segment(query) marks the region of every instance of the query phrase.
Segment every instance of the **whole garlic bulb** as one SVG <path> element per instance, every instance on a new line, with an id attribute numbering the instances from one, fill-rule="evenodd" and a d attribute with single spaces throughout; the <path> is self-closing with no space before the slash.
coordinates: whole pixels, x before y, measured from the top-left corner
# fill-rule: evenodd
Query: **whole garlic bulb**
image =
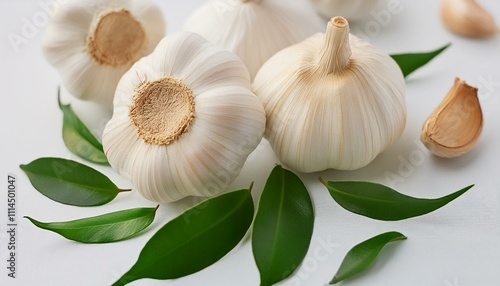
<path id="1" fill-rule="evenodd" d="M 357 169 L 367 165 L 381 152 L 398 139 L 404 130 L 406 119 L 405 92 L 405 82 L 401 70 L 391 57 L 368 43 L 350 34 L 347 20 L 341 17 L 335 17 L 329 22 L 326 34 L 317 34 L 303 42 L 279 52 L 264 65 L 257 75 L 254 82 L 254 91 L 264 104 L 267 120 L 266 137 L 283 164 L 298 171 L 305 172 L 313 172 L 331 168 L 346 170 Z"/>
<path id="2" fill-rule="evenodd" d="M 369 15 L 370 12 L 376 10 L 388 1 L 386 0 L 311 0 L 320 15 L 328 19 L 336 15 L 340 15 L 350 21 L 358 21 Z"/>
<path id="3" fill-rule="evenodd" d="M 59 72 L 64 85 L 72 95 L 82 99 L 97 102 L 111 108 L 114 93 L 121 76 L 140 58 L 152 52 L 155 47 L 165 34 L 165 23 L 160 8 L 150 0 L 87 0 L 83 1 L 75 0 L 68 0 L 60 4 L 57 11 L 51 20 L 45 32 L 42 44 L 43 51 L 47 59 Z"/>
<path id="4" fill-rule="evenodd" d="M 265 129 L 265 114 L 262 104 L 252 91 L 247 69 L 237 56 L 212 45 L 202 37 L 193 33 L 184 32 L 169 36 L 162 40 L 152 54 L 138 61 L 123 77 L 118 85 L 114 100 L 114 112 L 104 131 L 103 144 L 105 152 L 112 167 L 131 180 L 142 195 L 148 199 L 159 202 L 170 202 L 189 196 L 211 196 L 222 192 L 240 172 L 248 156 L 260 143 Z"/>
<path id="5" fill-rule="evenodd" d="M 291 4 L 281 0 L 213 0 L 202 6 L 189 17 L 185 23 L 184 30 L 200 34 L 214 44 L 238 55 L 246 65 L 253 79 L 264 62 L 277 52 L 293 44 L 297 43 L 322 30 L 324 26 L 323 21 L 306 2 L 299 2 Z"/>

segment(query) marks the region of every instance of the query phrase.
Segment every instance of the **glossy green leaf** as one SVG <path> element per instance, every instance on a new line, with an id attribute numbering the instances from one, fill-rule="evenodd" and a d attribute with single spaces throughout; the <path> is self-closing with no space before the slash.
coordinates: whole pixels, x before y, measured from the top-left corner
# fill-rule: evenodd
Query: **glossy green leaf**
<path id="1" fill-rule="evenodd" d="M 407 237 L 400 233 L 396 232 L 388 232 L 374 237 L 355 246 L 348 252 L 341 265 L 330 284 L 334 284 L 351 277 L 367 269 L 372 265 L 383 248 L 390 242 L 401 240 L 405 240 Z"/>
<path id="2" fill-rule="evenodd" d="M 267 181 L 260 199 L 257 214 L 254 221 L 252 237 L 252 246 L 254 258 L 258 267 L 262 286 L 272 285 L 284 279 L 293 273 L 303 260 L 308 250 L 313 232 L 314 218 L 314 209 L 308 191 L 298 176 L 280 166 L 276 166 L 271 173 Z"/>
<path id="3" fill-rule="evenodd" d="M 60 158 L 40 158 L 26 165 L 19 166 L 26 174 L 29 178 L 33 186 L 42 194 L 55 201 L 65 204 L 77 206 L 96 206 L 105 204 L 111 201 L 121 192 L 130 191 L 118 189 L 117 186 L 101 173 L 87 166 L 77 162 Z"/>
<path id="4" fill-rule="evenodd" d="M 102 145 L 74 112 L 70 104 L 66 105 L 63 105 L 60 100 L 60 88 L 58 91 L 58 103 L 60 108 L 63 113 L 63 128 L 62 133 L 64 142 L 66 146 L 71 152 L 80 157 L 93 163 L 106 165 L 109 164 L 103 150 L 103 146 Z"/>
<path id="5" fill-rule="evenodd" d="M 124 240 L 137 234 L 150 225 L 153 221 L 156 213 L 157 208 L 138 208 L 120 211 L 93 217 L 64 222 L 56 222 L 46 223 L 40 222 L 30 217 L 24 216 L 29 220 L 37 227 L 57 233 L 66 238 L 71 240 L 83 243 L 109 243 Z"/>
<path id="6" fill-rule="evenodd" d="M 322 181 L 329 191 L 335 201 L 348 211 L 361 215 L 375 219 L 387 221 L 394 221 L 406 219 L 426 214 L 436 210 L 444 206 L 460 196 L 475 185 L 472 185 L 446 196 L 435 199 L 424 199 L 411 197 L 400 193 L 390 188 L 380 184 L 368 182 L 327 182 Z"/>
<path id="7" fill-rule="evenodd" d="M 404 77 L 406 77 L 412 73 L 416 70 L 425 65 L 448 48 L 452 44 L 448 44 L 443 47 L 434 51 L 425 53 L 418 53 L 396 54 L 391 56 L 396 62 L 400 67 L 403 73 Z"/>
<path id="8" fill-rule="evenodd" d="M 128 272 L 112 285 L 125 285 L 133 281 L 144 278 L 161 279 L 173 279 L 185 276 L 199 271 L 211 265 L 219 260 L 235 247 L 241 240 L 248 230 L 252 221 L 254 212 L 253 201 L 249 190 L 241 190 L 221 195 L 207 200 L 188 210 L 162 227 L 147 243 L 142 250 L 137 261 Z"/>

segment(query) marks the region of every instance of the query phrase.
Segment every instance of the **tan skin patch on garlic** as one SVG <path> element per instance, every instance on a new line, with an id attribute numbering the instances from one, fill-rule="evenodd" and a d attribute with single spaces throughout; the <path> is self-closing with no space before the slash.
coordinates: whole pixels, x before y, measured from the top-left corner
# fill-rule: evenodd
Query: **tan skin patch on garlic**
<path id="1" fill-rule="evenodd" d="M 146 34 L 141 24 L 133 16 L 128 10 L 123 10 L 107 12 L 101 15 L 93 32 L 87 39 L 87 51 L 96 62 L 100 64 L 116 67 L 128 64 L 136 60 L 140 51 L 145 47 L 146 39 Z"/>
<path id="2" fill-rule="evenodd" d="M 188 131 L 194 120 L 195 105 L 192 91 L 185 84 L 180 81 L 170 77 L 164 77 L 151 82 L 144 82 L 136 91 L 129 112 L 129 116 L 136 127 L 139 135 L 146 143 L 157 145 L 167 145 L 177 140 L 180 136 Z"/>

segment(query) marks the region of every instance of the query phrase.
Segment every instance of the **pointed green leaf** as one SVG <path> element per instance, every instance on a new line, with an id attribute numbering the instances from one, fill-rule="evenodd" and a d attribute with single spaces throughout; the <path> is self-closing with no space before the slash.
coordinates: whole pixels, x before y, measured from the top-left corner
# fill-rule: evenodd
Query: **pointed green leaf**
<path id="1" fill-rule="evenodd" d="M 380 252 L 388 243 L 399 240 L 405 240 L 407 237 L 400 233 L 396 232 L 388 232 L 374 237 L 355 246 L 348 252 L 341 265 L 330 284 L 334 284 L 341 281 L 349 278 L 369 268 L 375 261 Z"/>
<path id="2" fill-rule="evenodd" d="M 207 200 L 188 210 L 162 227 L 147 243 L 142 250 L 137 261 L 128 272 L 112 285 L 125 285 L 133 281 L 144 278 L 161 279 L 173 279 L 185 276 L 199 271 L 215 263 L 235 247 L 241 240 L 248 230 L 252 221 L 254 210 L 253 201 L 249 190 L 241 190 L 221 195 Z"/>
<path id="3" fill-rule="evenodd" d="M 109 164 L 103 150 L 103 146 L 102 145 L 74 112 L 70 104 L 66 105 L 63 105 L 60 100 L 60 87 L 58 90 L 58 103 L 60 108 L 63 113 L 63 139 L 66 146 L 71 152 L 80 157 L 93 163 L 106 165 Z"/>
<path id="4" fill-rule="evenodd" d="M 65 204 L 77 206 L 96 206 L 105 204 L 113 200 L 120 192 L 131 191 L 118 189 L 117 186 L 101 173 L 89 167 L 77 162 L 60 158 L 40 158 L 26 165 L 19 166 L 26 174 L 35 188 L 42 194 L 55 201 Z"/>
<path id="5" fill-rule="evenodd" d="M 452 44 L 448 44 L 443 47 L 434 51 L 425 53 L 413 53 L 390 55 L 396 62 L 400 67 L 403 73 L 404 77 L 406 77 L 412 73 L 419 68 L 425 65 L 448 48 Z"/>
<path id="6" fill-rule="evenodd" d="M 351 212 L 378 220 L 391 221 L 401 220 L 423 215 L 439 209 L 460 196 L 475 185 L 472 185 L 446 196 L 435 199 L 424 199 L 411 197 L 400 193 L 390 188 L 380 184 L 368 182 L 327 182 L 322 181 L 329 191 L 334 200 L 344 208 Z"/>
<path id="7" fill-rule="evenodd" d="M 59 234 L 67 239 L 83 243 L 109 243 L 124 240 L 137 234 L 150 225 L 153 221 L 158 207 L 154 208 L 138 208 L 120 211 L 93 217 L 64 222 L 60 222 L 44 223 L 27 216 L 25 217 L 38 227 L 47 230 L 52 231 Z"/>
<path id="8" fill-rule="evenodd" d="M 303 260 L 308 250 L 313 232 L 314 218 L 314 209 L 308 191 L 298 176 L 280 166 L 276 166 L 271 173 L 267 181 L 260 199 L 258 210 L 253 226 L 252 241 L 253 254 L 260 273 L 262 286 L 272 285 L 284 279 L 293 273 Z"/>

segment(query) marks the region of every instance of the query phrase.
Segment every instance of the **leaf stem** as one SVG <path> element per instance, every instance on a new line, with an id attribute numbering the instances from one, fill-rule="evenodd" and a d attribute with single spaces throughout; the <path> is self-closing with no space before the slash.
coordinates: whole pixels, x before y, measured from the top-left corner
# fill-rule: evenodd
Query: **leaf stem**
<path id="1" fill-rule="evenodd" d="M 248 189 L 250 193 L 252 192 L 254 184 L 254 182 L 252 182 Z"/>
<path id="2" fill-rule="evenodd" d="M 58 101 L 58 105 L 61 110 L 62 110 L 63 106 L 62 102 L 61 101 L 61 97 L 60 93 L 61 89 L 59 85 L 58 87 L 57 96 Z"/>
<path id="3" fill-rule="evenodd" d="M 326 187 L 328 187 L 327 184 L 327 182 L 321 177 L 318 178 L 321 183 Z"/>

